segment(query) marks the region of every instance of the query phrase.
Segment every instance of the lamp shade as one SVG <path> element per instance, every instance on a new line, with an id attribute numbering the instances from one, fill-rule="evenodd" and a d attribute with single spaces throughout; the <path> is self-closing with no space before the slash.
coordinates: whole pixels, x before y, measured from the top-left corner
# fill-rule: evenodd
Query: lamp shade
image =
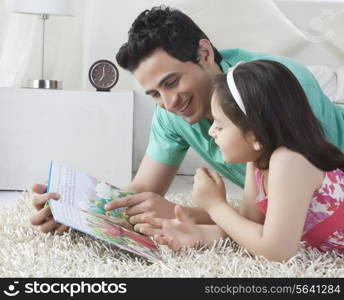
<path id="1" fill-rule="evenodd" d="M 72 16 L 74 12 L 73 9 L 73 0 L 13 0 L 12 5 L 12 12 L 20 13 L 33 14 L 42 14 L 55 15 Z"/>

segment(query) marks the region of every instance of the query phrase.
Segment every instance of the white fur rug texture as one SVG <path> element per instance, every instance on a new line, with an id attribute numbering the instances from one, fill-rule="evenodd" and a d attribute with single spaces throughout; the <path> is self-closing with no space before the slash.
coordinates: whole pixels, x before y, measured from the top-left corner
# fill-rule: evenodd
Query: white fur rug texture
<path id="1" fill-rule="evenodd" d="M 164 246 L 160 247 L 164 262 L 151 262 L 143 258 L 125 252 L 110 244 L 90 237 L 82 233 L 72 230 L 62 235 L 46 234 L 40 232 L 38 228 L 30 224 L 29 218 L 34 209 L 31 203 L 33 194 L 29 192 L 23 192 L 14 207 L 0 213 L 0 277 L 93 277 L 130 277 L 139 278 L 150 277 L 154 278 L 167 277 L 205 277 L 212 278 L 217 277 L 238 278 L 307 277 L 344 277 L 344 255 L 339 255 L 335 253 L 322 253 L 313 249 L 305 249 L 301 247 L 298 254 L 285 263 L 270 262 L 262 257 L 255 257 L 229 239 L 217 242 L 213 247 L 206 249 L 187 249 L 179 253 L 174 253 Z M 191 194 L 168 194 L 167 198 L 171 201 L 185 205 L 191 205 Z"/>

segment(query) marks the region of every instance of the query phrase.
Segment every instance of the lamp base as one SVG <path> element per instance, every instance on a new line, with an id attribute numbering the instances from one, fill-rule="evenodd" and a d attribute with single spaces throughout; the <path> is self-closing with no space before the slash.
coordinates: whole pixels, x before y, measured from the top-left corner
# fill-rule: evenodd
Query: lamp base
<path id="1" fill-rule="evenodd" d="M 36 79 L 34 80 L 29 80 L 26 87 L 28 88 L 41 89 L 62 89 L 62 81 L 54 80 L 48 80 Z"/>

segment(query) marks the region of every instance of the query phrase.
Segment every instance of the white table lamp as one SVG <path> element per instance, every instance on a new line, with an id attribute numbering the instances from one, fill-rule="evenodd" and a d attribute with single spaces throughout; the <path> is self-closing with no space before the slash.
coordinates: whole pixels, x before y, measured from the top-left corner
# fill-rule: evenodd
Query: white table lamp
<path id="1" fill-rule="evenodd" d="M 72 0 L 13 0 L 12 8 L 12 12 L 18 13 L 31 14 L 39 15 L 42 22 L 42 56 L 41 75 L 41 79 L 29 80 L 27 87 L 33 88 L 52 89 L 62 89 L 62 81 L 54 80 L 49 80 L 45 79 L 44 69 L 45 51 L 45 22 L 49 17 L 50 15 L 65 16 L 73 16 L 73 9 Z"/>

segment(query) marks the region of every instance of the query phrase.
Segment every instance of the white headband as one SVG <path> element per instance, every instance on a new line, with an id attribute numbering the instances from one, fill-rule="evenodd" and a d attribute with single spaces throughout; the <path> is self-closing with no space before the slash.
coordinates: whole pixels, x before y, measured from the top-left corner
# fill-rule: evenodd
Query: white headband
<path id="1" fill-rule="evenodd" d="M 236 86 L 233 75 L 235 69 L 240 65 L 246 62 L 242 61 L 239 61 L 237 64 L 232 67 L 228 69 L 227 78 L 227 83 L 230 91 L 237 104 L 246 116 L 246 110 L 244 105 L 240 94 Z"/>

